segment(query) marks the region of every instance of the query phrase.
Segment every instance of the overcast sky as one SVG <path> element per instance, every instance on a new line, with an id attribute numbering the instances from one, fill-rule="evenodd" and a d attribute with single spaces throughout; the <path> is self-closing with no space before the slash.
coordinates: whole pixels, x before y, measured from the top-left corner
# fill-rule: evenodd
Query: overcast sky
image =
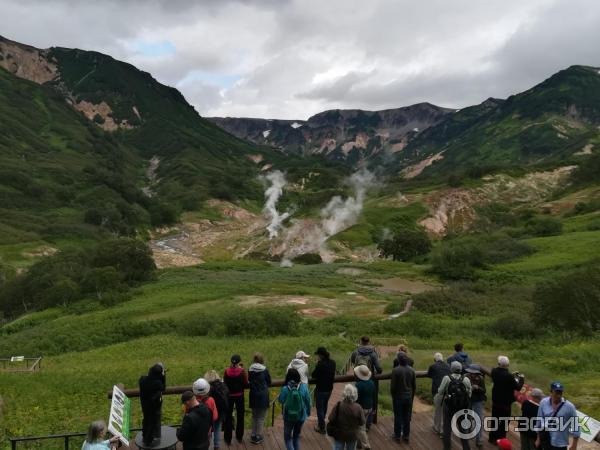
<path id="1" fill-rule="evenodd" d="M 60 46 L 96 50 L 129 62 L 151 73 L 161 82 L 177 87 L 202 115 L 303 119 L 323 110 L 335 108 L 385 109 L 426 101 L 443 106 L 459 108 L 480 102 L 491 96 L 501 98 L 526 89 L 571 64 L 600 65 L 600 0 L 254 0 L 0 0 L 1 21 L 0 34 L 8 38 L 40 47 Z"/>

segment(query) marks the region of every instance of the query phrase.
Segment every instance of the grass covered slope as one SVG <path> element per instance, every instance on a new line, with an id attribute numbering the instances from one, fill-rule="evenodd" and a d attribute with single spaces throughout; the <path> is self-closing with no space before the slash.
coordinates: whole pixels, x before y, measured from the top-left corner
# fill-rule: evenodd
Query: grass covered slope
<path id="1" fill-rule="evenodd" d="M 510 97 L 504 101 L 490 99 L 479 105 L 460 110 L 441 123 L 426 130 L 415 138 L 400 155 L 404 165 L 442 152 L 443 158 L 424 170 L 424 174 L 466 174 L 527 165 L 548 165 L 571 160 L 574 154 L 583 150 L 588 144 L 597 145 L 600 141 L 600 132 L 597 127 L 600 121 L 600 75 L 597 68 L 582 66 L 573 66 L 559 72 L 527 91 Z"/>

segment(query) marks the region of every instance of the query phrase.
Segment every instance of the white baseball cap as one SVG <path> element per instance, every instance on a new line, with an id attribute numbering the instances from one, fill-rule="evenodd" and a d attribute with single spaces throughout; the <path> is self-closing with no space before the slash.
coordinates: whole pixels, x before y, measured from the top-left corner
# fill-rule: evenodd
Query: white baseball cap
<path id="1" fill-rule="evenodd" d="M 296 354 L 296 359 L 309 358 L 310 358 L 310 355 L 309 355 L 303 351 L 298 351 Z"/>

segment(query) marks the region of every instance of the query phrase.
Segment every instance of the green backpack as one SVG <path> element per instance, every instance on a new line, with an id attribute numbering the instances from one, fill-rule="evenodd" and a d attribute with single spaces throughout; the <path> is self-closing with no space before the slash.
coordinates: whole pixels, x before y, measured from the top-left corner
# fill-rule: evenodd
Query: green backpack
<path id="1" fill-rule="evenodd" d="M 297 422 L 302 419 L 304 406 L 302 396 L 299 390 L 299 385 L 292 387 L 288 386 L 288 395 L 285 401 L 284 406 L 284 416 L 287 421 L 293 422 Z"/>

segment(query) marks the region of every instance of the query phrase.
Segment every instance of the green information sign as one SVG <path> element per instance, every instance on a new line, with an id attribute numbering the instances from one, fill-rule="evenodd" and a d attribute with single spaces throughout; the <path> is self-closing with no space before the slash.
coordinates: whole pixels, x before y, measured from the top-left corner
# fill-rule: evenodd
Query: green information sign
<path id="1" fill-rule="evenodd" d="M 116 386 L 114 386 L 110 413 L 108 424 L 108 431 L 119 438 L 124 445 L 129 446 L 130 436 L 130 421 L 131 403 L 129 398 Z"/>

